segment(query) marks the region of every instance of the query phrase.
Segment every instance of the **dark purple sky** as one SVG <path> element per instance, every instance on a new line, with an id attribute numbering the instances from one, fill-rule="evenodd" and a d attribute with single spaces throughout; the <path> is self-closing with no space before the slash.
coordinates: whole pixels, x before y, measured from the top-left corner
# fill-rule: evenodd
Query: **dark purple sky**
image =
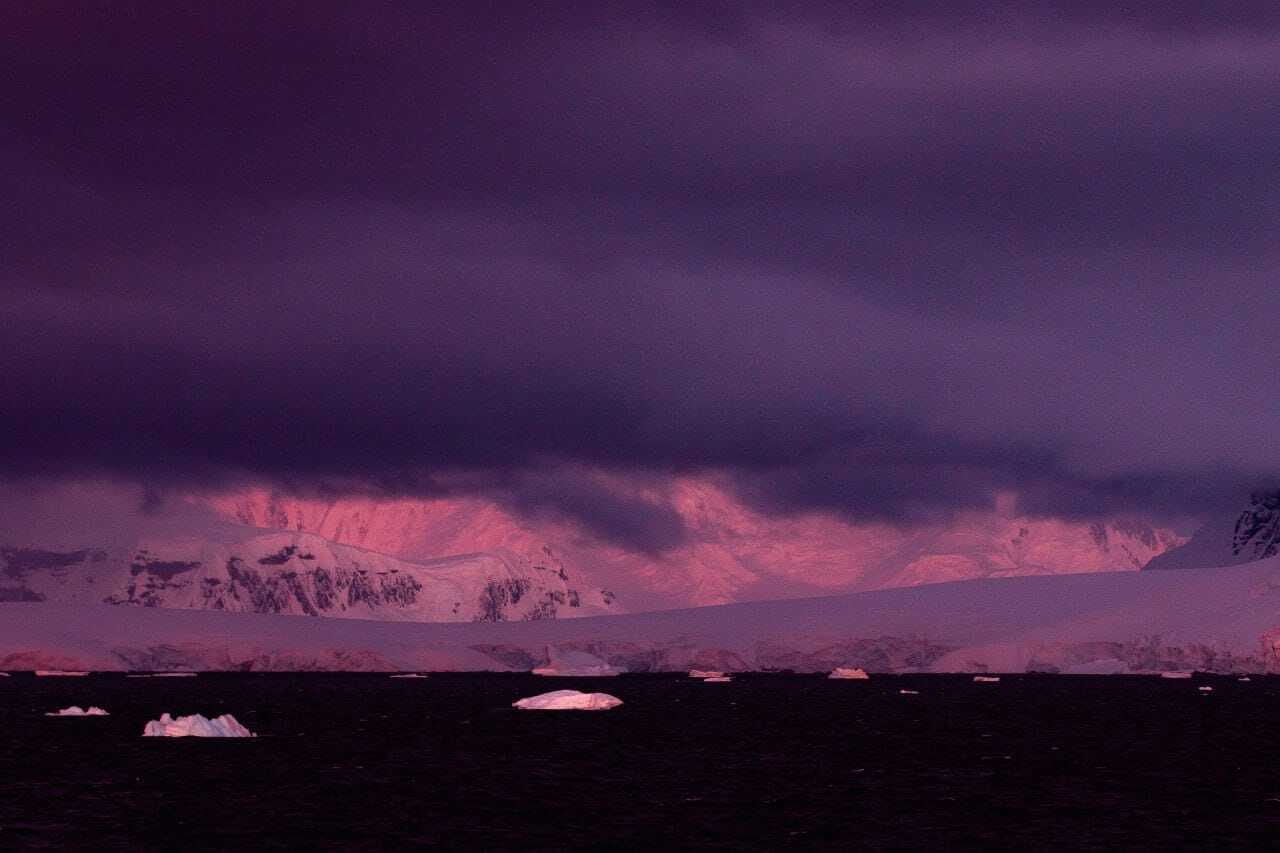
<path id="1" fill-rule="evenodd" d="M 778 12 L 779 4 L 676 4 L 641 13 L 604 4 L 465 4 L 466 12 L 411 12 L 419 4 L 310 3 L 12 3 L 0 10 L 0 234 L 0 475 L 50 477 L 104 473 L 149 484 L 226 484 L 263 478 L 300 488 L 489 493 L 524 511 L 567 513 L 619 543 L 660 551 L 683 536 L 670 508 L 611 492 L 584 469 L 660 478 L 674 471 L 726 471 L 753 505 L 778 513 L 820 507 L 859 517 L 910 519 L 988 503 L 993 489 L 1017 488 L 1032 512 L 1083 517 L 1133 511 L 1180 517 L 1277 470 L 1280 386 L 1273 355 L 1280 317 L 1276 240 L 1280 194 L 1280 6 L 1165 2 L 1149 13 L 1117 12 L 1115 3 L 833 3 L 824 11 Z"/>

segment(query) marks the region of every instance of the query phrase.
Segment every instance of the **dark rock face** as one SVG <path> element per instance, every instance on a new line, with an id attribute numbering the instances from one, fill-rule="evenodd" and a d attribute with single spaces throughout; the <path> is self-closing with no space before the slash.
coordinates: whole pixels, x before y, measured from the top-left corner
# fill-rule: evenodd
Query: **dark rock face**
<path id="1" fill-rule="evenodd" d="M 138 575 L 147 572 L 168 581 L 180 574 L 194 570 L 200 567 L 201 563 L 197 561 L 162 561 L 150 559 L 140 554 L 131 565 L 131 575 Z"/>
<path id="2" fill-rule="evenodd" d="M 1250 507 L 1241 514 L 1236 523 L 1232 543 L 1232 553 L 1236 555 L 1246 554 L 1252 559 L 1263 559 L 1280 553 L 1280 490 L 1254 492 L 1251 498 Z"/>
<path id="3" fill-rule="evenodd" d="M 473 621 L 484 622 L 496 622 L 504 620 L 507 607 L 518 603 L 531 587 L 531 582 L 522 578 L 512 578 L 504 581 L 492 580 L 487 583 L 479 598 L 479 612 Z"/>
<path id="4" fill-rule="evenodd" d="M 9 602 L 38 602 L 46 600 L 46 596 L 42 594 L 23 587 L 0 587 L 0 603 Z"/>
<path id="5" fill-rule="evenodd" d="M 58 552 L 26 548 L 0 548 L 0 555 L 4 560 L 4 574 L 17 580 L 34 571 L 45 569 L 56 570 L 64 570 L 87 561 L 100 561 L 106 558 L 106 553 L 98 550 L 82 550 L 67 552 Z"/>

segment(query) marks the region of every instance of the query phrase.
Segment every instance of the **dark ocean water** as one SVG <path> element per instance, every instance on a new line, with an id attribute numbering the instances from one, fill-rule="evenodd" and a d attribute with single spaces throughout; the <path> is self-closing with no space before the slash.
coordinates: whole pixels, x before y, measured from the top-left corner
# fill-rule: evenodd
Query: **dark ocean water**
<path id="1" fill-rule="evenodd" d="M 383 849 L 427 845 L 469 849 L 658 848 L 957 848 L 1183 849 L 1263 847 L 1280 841 L 1280 678 L 1196 678 L 1007 676 L 997 685 L 946 676 L 880 676 L 868 682 L 830 682 L 816 676 L 756 675 L 712 685 L 673 676 L 627 676 L 611 679 L 546 679 L 523 675 L 436 675 L 421 681 L 366 675 L 206 674 L 194 679 L 44 678 L 22 675 L 0 680 L 0 848 L 184 849 L 285 848 Z M 260 734 L 256 740 L 142 739 L 143 723 L 163 713 L 231 714 Z M 560 688 L 603 690 L 623 698 L 625 706 L 605 713 L 519 712 L 508 707 L 517 698 Z M 55 719 L 42 714 L 70 704 L 103 706 L 110 718 Z"/>

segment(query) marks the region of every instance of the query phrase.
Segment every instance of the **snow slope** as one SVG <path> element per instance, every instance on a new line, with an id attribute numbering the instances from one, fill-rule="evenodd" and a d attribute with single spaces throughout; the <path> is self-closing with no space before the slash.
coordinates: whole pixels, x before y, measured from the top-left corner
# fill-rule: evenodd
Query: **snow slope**
<path id="1" fill-rule="evenodd" d="M 558 655 L 582 651 L 628 672 L 787 669 L 826 673 L 838 667 L 862 667 L 870 672 L 1080 670 L 1103 666 L 1132 671 L 1191 670 L 1258 672 L 1280 670 L 1280 556 L 1243 566 L 1178 572 L 1122 572 L 970 581 L 820 598 L 750 603 L 599 618 L 524 622 L 429 624 L 310 619 L 286 616 L 22 603 L 0 604 L 0 669 L 27 669 L 50 664 L 95 669 L 531 670 L 546 660 L 548 646 Z"/>

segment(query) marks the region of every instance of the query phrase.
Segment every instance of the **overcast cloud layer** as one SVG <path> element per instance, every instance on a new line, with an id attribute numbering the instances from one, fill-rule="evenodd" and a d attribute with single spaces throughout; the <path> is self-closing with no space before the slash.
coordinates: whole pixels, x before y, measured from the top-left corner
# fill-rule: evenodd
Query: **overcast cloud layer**
<path id="1" fill-rule="evenodd" d="M 989 503 L 994 489 L 1018 489 L 1029 512 L 1088 518 L 1122 511 L 1185 516 L 1275 472 L 1280 390 L 1273 355 L 1280 316 L 1276 232 L 1280 182 L 1280 15 L 1274 4 L 1163 3 L 1158 13 L 1117 13 L 1110 3 L 941 3 L 899 15 L 884 4 L 841 4 L 803 15 L 742 3 L 625 12 L 600 3 L 429 14 L 386 5 L 306 3 L 8 5 L 0 14 L 0 193 L 0 325 L 0 471 L 17 478 L 106 473 L 152 485 L 229 485 L 251 477 L 294 487 L 415 494 L 486 493 L 524 513 L 569 515 L 621 545 L 658 552 L 681 541 L 680 519 L 650 486 L 672 471 L 724 471 L 753 506 L 780 513 L 812 509 L 904 522 Z"/>

